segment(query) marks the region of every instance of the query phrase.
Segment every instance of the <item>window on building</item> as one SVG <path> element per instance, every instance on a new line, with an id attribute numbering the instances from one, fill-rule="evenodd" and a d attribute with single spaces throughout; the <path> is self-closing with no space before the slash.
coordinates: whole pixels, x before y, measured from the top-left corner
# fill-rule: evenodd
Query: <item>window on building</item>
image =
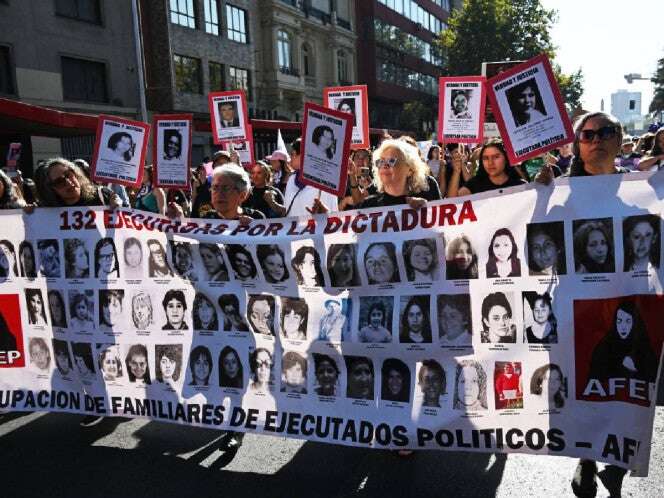
<path id="1" fill-rule="evenodd" d="M 0 94 L 10 94 L 12 95 L 16 93 L 15 91 L 11 55 L 9 47 L 4 46 L 0 46 Z"/>
<path id="2" fill-rule="evenodd" d="M 240 43 L 248 43 L 247 38 L 247 32 L 246 11 L 230 4 L 226 4 L 226 12 L 228 36 L 229 39 Z"/>
<path id="3" fill-rule="evenodd" d="M 312 52 L 310 48 L 306 43 L 302 47 L 302 70 L 305 76 L 314 76 L 314 69 L 312 57 Z"/>
<path id="4" fill-rule="evenodd" d="M 172 23 L 187 27 L 194 29 L 196 28 L 196 21 L 193 0 L 170 0 L 170 15 Z"/>
<path id="5" fill-rule="evenodd" d="M 342 50 L 337 51 L 337 60 L 338 80 L 339 82 L 346 83 L 350 82 L 348 61 L 346 53 Z"/>
<path id="6" fill-rule="evenodd" d="M 222 64 L 214 62 L 209 62 L 209 71 L 210 87 L 210 91 L 220 91 L 224 90 L 224 67 Z"/>
<path id="7" fill-rule="evenodd" d="M 205 31 L 210 34 L 219 35 L 218 3 L 218 0 L 204 0 L 204 9 L 205 27 Z"/>
<path id="8" fill-rule="evenodd" d="M 104 63 L 68 57 L 61 57 L 62 71 L 63 93 L 64 100 L 69 100 L 95 102 L 99 102 L 103 103 L 108 102 L 108 93 L 106 79 L 106 66 Z"/>
<path id="9" fill-rule="evenodd" d="M 634 100 L 629 100 L 629 110 L 635 110 L 636 106 L 636 101 Z"/>
<path id="10" fill-rule="evenodd" d="M 250 74 L 248 70 L 231 66 L 229 66 L 229 89 L 234 90 L 244 90 L 247 97 L 247 100 L 251 100 L 251 87 Z"/>
<path id="11" fill-rule="evenodd" d="M 55 5 L 55 11 L 56 15 L 75 19 L 97 24 L 101 24 L 101 12 L 99 0 L 56 0 Z"/>
<path id="12" fill-rule="evenodd" d="M 279 67 L 282 72 L 288 72 L 292 69 L 291 56 L 291 40 L 289 34 L 283 30 L 279 30 L 277 34 L 277 45 L 278 63 Z"/>
<path id="13" fill-rule="evenodd" d="M 173 58 L 174 62 L 176 90 L 180 92 L 202 94 L 201 61 L 198 59 L 174 54 Z"/>

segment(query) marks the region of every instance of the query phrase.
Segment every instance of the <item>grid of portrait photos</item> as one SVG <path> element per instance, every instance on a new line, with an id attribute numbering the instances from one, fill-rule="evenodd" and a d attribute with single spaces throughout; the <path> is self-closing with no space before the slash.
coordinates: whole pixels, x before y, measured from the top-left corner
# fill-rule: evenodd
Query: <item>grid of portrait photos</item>
<path id="1" fill-rule="evenodd" d="M 616 281 L 638 282 L 638 290 L 661 270 L 661 216 L 652 213 L 627 216 L 544 221 L 518 226 L 452 226 L 400 235 L 375 233 L 370 236 L 225 237 L 221 243 L 209 236 L 189 236 L 157 231 L 116 230 L 107 236 L 72 231 L 39 239 L 0 239 L 0 276 L 8 288 L 19 288 L 27 367 L 34 385 L 82 386 L 89 393 L 120 393 L 159 399 L 168 396 L 254 406 L 301 407 L 303 402 L 314 413 L 378 414 L 394 421 L 407 418 L 433 428 L 445 414 L 471 414 L 479 419 L 501 413 L 563 416 L 569 403 L 584 396 L 586 380 L 607 378 L 594 367 L 579 377 L 568 351 L 574 344 L 574 293 L 568 293 L 566 285 L 611 288 Z M 643 353 L 647 365 L 634 358 L 639 377 L 653 383 L 661 345 L 651 333 L 659 300 L 628 299 L 605 304 L 606 326 L 628 315 L 634 322 L 635 336 L 650 338 L 651 350 Z M 590 361 L 606 347 L 604 334 L 598 334 L 594 342 L 577 345 Z M 626 333 L 615 324 L 616 334 Z"/>

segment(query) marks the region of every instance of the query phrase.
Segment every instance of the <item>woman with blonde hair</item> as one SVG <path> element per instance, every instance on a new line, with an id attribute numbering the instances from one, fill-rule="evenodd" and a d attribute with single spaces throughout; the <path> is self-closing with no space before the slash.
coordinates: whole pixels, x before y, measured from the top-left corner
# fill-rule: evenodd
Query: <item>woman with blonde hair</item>
<path id="1" fill-rule="evenodd" d="M 436 180 L 427 174 L 429 169 L 426 163 L 421 159 L 417 148 L 402 140 L 387 139 L 380 146 L 373 154 L 373 175 L 378 194 L 367 197 L 358 207 L 363 208 L 408 204 L 413 208 L 423 207 L 427 202 L 441 199 L 440 191 Z"/>

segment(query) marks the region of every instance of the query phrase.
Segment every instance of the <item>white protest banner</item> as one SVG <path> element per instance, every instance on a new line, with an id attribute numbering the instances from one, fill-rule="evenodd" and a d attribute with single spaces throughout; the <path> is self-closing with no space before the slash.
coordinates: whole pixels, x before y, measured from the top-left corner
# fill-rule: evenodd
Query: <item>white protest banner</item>
<path id="1" fill-rule="evenodd" d="M 232 90 L 234 91 L 216 92 L 208 94 L 208 100 L 213 140 L 216 145 L 223 145 L 225 141 L 244 140 L 248 139 L 249 135 L 248 129 L 249 121 L 246 98 L 244 91 L 240 90 Z"/>
<path id="2" fill-rule="evenodd" d="M 573 140 L 573 130 L 549 61 L 546 55 L 540 55 L 493 77 L 487 82 L 489 99 L 510 163 L 515 164 L 536 156 Z"/>
<path id="3" fill-rule="evenodd" d="M 333 109 L 352 114 L 353 116 L 353 126 L 350 149 L 368 148 L 370 146 L 369 125 L 368 100 L 367 85 L 353 85 L 355 86 L 333 87 L 327 87 L 323 89 L 323 98 L 324 106 Z"/>
<path id="4" fill-rule="evenodd" d="M 99 115 L 95 147 L 91 167 L 91 178 L 98 183 L 115 183 L 133 187 L 140 186 L 142 179 L 144 162 L 148 144 L 150 125 L 142 122 L 129 120 L 112 116 Z"/>
<path id="5" fill-rule="evenodd" d="M 348 162 L 352 124 L 352 117 L 347 113 L 331 109 L 307 102 L 304 109 L 304 118 L 302 128 L 302 140 L 301 151 L 302 159 L 300 179 L 303 183 L 338 196 L 344 196 L 346 187 Z"/>
<path id="6" fill-rule="evenodd" d="M 148 418 L 182 424 L 287 436 L 362 447 L 535 453 L 590 458 L 647 473 L 655 403 L 655 389 L 664 335 L 661 252 L 663 175 L 637 174 L 563 180 L 552 189 L 533 185 L 518 187 L 498 197 L 483 195 L 434 202 L 421 209 L 399 206 L 305 218 L 258 220 L 248 225 L 222 220 L 172 220 L 144 211 L 90 209 L 41 209 L 29 216 L 17 210 L 1 214 L 6 269 L 0 287 L 0 410 L 41 410 Z M 650 231 L 652 242 L 644 252 L 633 234 Z M 591 251 L 588 240 L 601 240 L 607 251 Z"/>
<path id="7" fill-rule="evenodd" d="M 191 160 L 191 140 L 193 115 L 189 114 L 174 114 L 172 115 L 155 115 L 153 119 L 153 128 L 156 132 L 153 142 L 154 186 L 159 187 L 189 189 L 190 166 Z"/>
<path id="8" fill-rule="evenodd" d="M 475 143 L 482 142 L 484 130 L 483 126 L 484 120 L 486 79 L 481 76 L 465 76 L 461 77 L 439 77 L 438 143 Z"/>
<path id="9" fill-rule="evenodd" d="M 487 138 L 500 138 L 500 133 L 497 126 L 495 122 L 485 122 L 484 125 L 484 137 Z"/>

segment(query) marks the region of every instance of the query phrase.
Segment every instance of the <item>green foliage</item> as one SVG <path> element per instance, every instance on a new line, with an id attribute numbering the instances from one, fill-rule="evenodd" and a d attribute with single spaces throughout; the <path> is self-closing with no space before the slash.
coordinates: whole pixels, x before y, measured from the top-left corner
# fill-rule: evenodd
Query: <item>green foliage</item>
<path id="1" fill-rule="evenodd" d="M 421 130 L 423 121 L 432 120 L 431 109 L 432 105 L 427 105 L 419 100 L 404 103 L 402 110 L 399 117 L 399 127 L 403 130 Z"/>
<path id="2" fill-rule="evenodd" d="M 554 73 L 556 77 L 564 102 L 568 104 L 571 110 L 580 109 L 581 107 L 581 98 L 583 94 L 583 74 L 581 68 L 572 74 L 566 74 L 562 72 L 560 66 L 556 64 L 553 64 Z"/>
<path id="3" fill-rule="evenodd" d="M 651 79 L 655 86 L 654 96 L 649 108 L 649 112 L 656 113 L 664 111 L 664 57 L 658 60 L 657 69 L 653 78 Z"/>
<path id="4" fill-rule="evenodd" d="M 451 76 L 480 74 L 482 62 L 510 60 L 525 60 L 545 52 L 552 60 L 555 55 L 555 48 L 550 36 L 550 31 L 557 18 L 556 10 L 546 10 L 538 0 L 464 0 L 462 8 L 453 10 L 452 14 L 448 21 L 448 29 L 441 33 L 439 44 L 445 62 L 444 73 Z M 573 108 L 580 106 L 580 100 L 583 93 L 583 76 L 580 70 L 569 75 L 563 74 L 558 66 L 556 74 L 565 101 Z"/>

